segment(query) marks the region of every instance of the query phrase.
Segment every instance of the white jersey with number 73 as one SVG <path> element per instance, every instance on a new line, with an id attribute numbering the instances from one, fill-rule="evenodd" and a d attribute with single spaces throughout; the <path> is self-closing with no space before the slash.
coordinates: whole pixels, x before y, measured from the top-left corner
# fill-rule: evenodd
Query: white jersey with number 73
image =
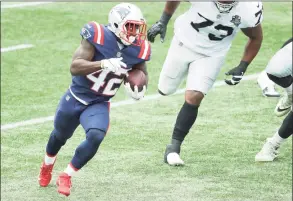
<path id="1" fill-rule="evenodd" d="M 236 34 L 240 29 L 245 28 L 255 27 L 261 23 L 263 19 L 263 6 L 261 2 L 240 2 L 231 9 L 229 13 L 220 13 L 214 2 L 191 2 L 191 8 L 176 19 L 174 29 L 176 37 L 186 46 L 195 52 L 210 56 L 224 56 L 228 51 Z"/>

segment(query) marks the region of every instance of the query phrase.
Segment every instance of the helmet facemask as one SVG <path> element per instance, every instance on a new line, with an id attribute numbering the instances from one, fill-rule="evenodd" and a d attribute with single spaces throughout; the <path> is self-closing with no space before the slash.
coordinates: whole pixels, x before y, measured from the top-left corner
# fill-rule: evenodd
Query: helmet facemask
<path id="1" fill-rule="evenodd" d="M 146 38 L 146 25 L 144 21 L 139 21 L 129 20 L 125 22 L 119 35 L 119 37 L 124 45 L 133 45 L 140 46 L 142 43 Z"/>
<path id="2" fill-rule="evenodd" d="M 238 1 L 214 1 L 217 7 L 221 14 L 222 13 L 229 13 L 232 8 L 238 4 Z"/>

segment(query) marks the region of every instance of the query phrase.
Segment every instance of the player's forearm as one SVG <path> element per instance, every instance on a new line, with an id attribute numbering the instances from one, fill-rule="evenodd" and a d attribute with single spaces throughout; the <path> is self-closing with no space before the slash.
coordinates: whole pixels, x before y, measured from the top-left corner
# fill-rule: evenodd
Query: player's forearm
<path id="1" fill-rule="evenodd" d="M 243 32 L 249 39 L 246 45 L 243 57 L 242 56 L 242 61 L 249 63 L 253 62 L 252 61 L 258 53 L 262 44 L 263 36 L 261 23 L 258 26 L 251 28 L 242 29 Z"/>
<path id="2" fill-rule="evenodd" d="M 258 53 L 260 49 L 262 42 L 262 37 L 258 38 L 250 38 L 246 45 L 243 57 L 242 56 L 242 61 L 249 63 L 251 63 L 255 57 Z"/>
<path id="3" fill-rule="evenodd" d="M 72 62 L 70 70 L 71 74 L 75 76 L 77 75 L 81 75 L 82 76 L 90 74 L 99 70 L 101 70 L 101 62 L 99 61 L 89 61 L 82 59 L 77 59 Z"/>
<path id="4" fill-rule="evenodd" d="M 165 7 L 162 15 L 160 19 L 161 22 L 167 25 L 172 16 L 176 10 L 180 3 L 180 1 L 167 1 L 165 5 Z"/>

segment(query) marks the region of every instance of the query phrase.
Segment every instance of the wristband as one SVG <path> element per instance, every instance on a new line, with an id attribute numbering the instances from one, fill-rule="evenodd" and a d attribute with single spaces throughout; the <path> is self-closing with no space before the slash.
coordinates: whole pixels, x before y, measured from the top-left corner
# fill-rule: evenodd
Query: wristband
<path id="1" fill-rule="evenodd" d="M 249 62 L 243 61 L 241 61 L 238 67 L 245 70 L 244 71 L 244 73 L 249 65 Z"/>
<path id="2" fill-rule="evenodd" d="M 173 15 L 168 14 L 164 11 L 160 19 L 160 23 L 161 22 L 165 25 L 167 25 L 172 16 Z"/>

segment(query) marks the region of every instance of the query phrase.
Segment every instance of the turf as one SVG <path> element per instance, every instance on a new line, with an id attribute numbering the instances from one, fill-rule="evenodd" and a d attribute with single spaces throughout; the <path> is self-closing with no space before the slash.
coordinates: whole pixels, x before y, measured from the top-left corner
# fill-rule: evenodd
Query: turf
<path id="1" fill-rule="evenodd" d="M 166 144 L 170 142 L 170 137 L 177 113 L 185 99 L 182 94 L 146 101 L 132 105 L 113 108 L 111 112 L 111 128 L 97 154 L 92 161 L 73 178 L 73 191 L 68 200 L 92 200 L 171 201 L 175 200 L 190 201 L 222 200 L 233 201 L 285 201 L 292 200 L 292 145 L 291 138 L 281 147 L 279 159 L 272 163 L 254 163 L 254 156 L 261 148 L 266 138 L 274 134 L 284 118 L 274 117 L 273 112 L 277 99 L 264 98 L 254 80 L 243 82 L 236 87 L 220 86 L 212 89 L 201 106 L 198 119 L 182 148 L 182 156 L 187 166 L 180 168 L 173 168 L 163 164 L 163 154 Z M 34 48 L 4 53 L 1 54 L 1 125 L 40 117 L 53 115 L 60 97 L 66 90 L 70 82 L 69 66 L 73 52 L 78 46 L 80 41 L 79 30 L 86 22 L 94 20 L 100 23 L 106 23 L 108 11 L 116 3 L 70 3 L 56 3 L 40 6 L 1 10 L 1 48 L 21 44 L 33 44 Z M 58 173 L 63 170 L 71 159 L 75 149 L 84 138 L 84 131 L 80 128 L 62 149 L 58 157 L 51 185 L 47 188 L 39 188 L 37 178 L 46 143 L 53 126 L 52 121 L 47 123 L 13 129 L 1 132 L 1 200 L 64 200 L 63 196 L 57 195 L 55 183 Z M 264 41 L 259 54 L 250 67 L 247 74 L 253 74 L 262 71 L 270 58 L 292 34 L 292 3 L 264 3 Z M 150 76 L 148 95 L 156 93 L 158 77 L 171 40 L 173 23 L 176 16 L 188 9 L 188 3 L 183 3 L 170 23 L 165 43 L 161 44 L 158 40 L 152 46 L 152 59 L 147 66 Z M 222 80 L 226 71 L 239 63 L 247 39 L 240 33 L 234 42 L 218 80 Z M 149 26 L 155 22 L 160 16 L 164 3 L 136 3 L 142 8 Z M 124 100 L 128 98 L 121 89 L 113 101 Z"/>

